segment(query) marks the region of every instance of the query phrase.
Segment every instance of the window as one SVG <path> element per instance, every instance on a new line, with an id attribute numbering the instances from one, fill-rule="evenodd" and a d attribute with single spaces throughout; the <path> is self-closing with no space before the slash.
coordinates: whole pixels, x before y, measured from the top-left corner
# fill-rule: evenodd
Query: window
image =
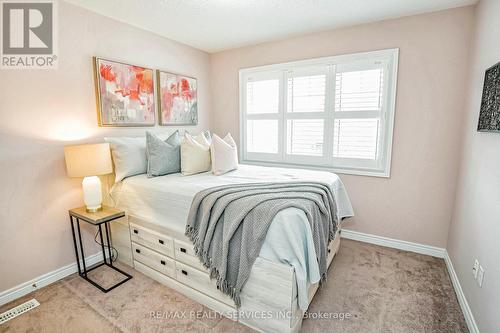
<path id="1" fill-rule="evenodd" d="M 390 166 L 397 72 L 398 49 L 386 50 L 316 59 L 246 69 L 240 70 L 241 160 L 245 163 L 302 166 L 347 173 L 388 177 L 390 172 Z"/>

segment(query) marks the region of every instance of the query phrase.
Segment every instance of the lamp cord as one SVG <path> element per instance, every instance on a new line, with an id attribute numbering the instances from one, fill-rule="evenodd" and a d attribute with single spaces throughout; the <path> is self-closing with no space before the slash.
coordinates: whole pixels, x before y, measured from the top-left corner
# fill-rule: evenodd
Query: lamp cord
<path id="1" fill-rule="evenodd" d="M 114 262 L 118 259 L 118 251 L 113 246 L 108 244 L 104 244 L 104 247 L 108 248 L 108 250 L 111 250 L 111 261 Z M 94 239 L 95 243 L 99 244 L 97 245 L 102 245 L 98 240 L 97 238 L 99 234 L 99 232 L 98 230 L 95 234 Z M 105 253 L 104 254 L 105 256 Z"/>
<path id="2" fill-rule="evenodd" d="M 109 175 L 105 175 L 107 176 L 104 176 L 106 187 L 106 191 L 105 198 L 111 200 L 112 207 L 113 206 L 115 206 L 115 201 L 111 194 L 109 180 Z M 104 244 L 104 247 L 108 248 L 108 250 L 111 250 L 111 258 L 112 262 L 115 262 L 118 258 L 118 252 L 115 247 L 109 244 Z M 95 244 L 96 242 L 98 245 L 102 245 L 101 244 L 98 240 L 99 231 L 96 231 L 94 238 Z"/>

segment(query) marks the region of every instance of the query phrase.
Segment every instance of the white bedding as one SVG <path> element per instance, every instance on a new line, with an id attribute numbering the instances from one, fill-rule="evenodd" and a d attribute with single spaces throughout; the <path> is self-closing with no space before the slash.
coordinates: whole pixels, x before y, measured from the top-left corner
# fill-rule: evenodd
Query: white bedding
<path id="1" fill-rule="evenodd" d="M 115 206 L 125 209 L 128 214 L 137 216 L 147 221 L 170 229 L 180 234 L 184 234 L 186 222 L 192 200 L 195 194 L 204 189 L 216 186 L 231 184 L 265 182 L 310 181 L 319 181 L 330 186 L 335 197 L 337 212 L 339 220 L 345 217 L 353 216 L 353 210 L 343 184 L 337 175 L 329 172 L 244 165 L 240 165 L 239 169 L 220 176 L 215 176 L 209 172 L 187 176 L 175 174 L 152 178 L 148 178 L 145 174 L 127 178 L 113 186 L 111 193 Z M 277 214 L 270 227 L 259 256 L 272 261 L 286 263 L 292 265 L 295 269 L 297 281 L 299 305 L 301 309 L 307 309 L 308 305 L 307 291 L 310 284 L 314 284 L 320 280 L 319 269 L 309 224 L 304 212 L 295 208 L 289 208 Z"/>

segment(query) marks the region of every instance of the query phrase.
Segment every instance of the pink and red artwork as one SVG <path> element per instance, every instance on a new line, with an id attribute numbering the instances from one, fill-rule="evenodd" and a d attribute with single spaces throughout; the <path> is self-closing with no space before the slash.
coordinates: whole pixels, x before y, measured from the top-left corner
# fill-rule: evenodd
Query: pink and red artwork
<path id="1" fill-rule="evenodd" d="M 161 71 L 157 71 L 157 77 L 159 97 L 159 106 L 160 125 L 196 125 L 198 121 L 197 98 L 197 80 L 193 78 Z"/>
<path id="2" fill-rule="evenodd" d="M 96 58 L 95 57 L 97 91 L 96 89 L 99 108 L 99 121 L 101 126 L 154 126 L 155 122 L 155 104 L 153 70 L 137 66 Z"/>

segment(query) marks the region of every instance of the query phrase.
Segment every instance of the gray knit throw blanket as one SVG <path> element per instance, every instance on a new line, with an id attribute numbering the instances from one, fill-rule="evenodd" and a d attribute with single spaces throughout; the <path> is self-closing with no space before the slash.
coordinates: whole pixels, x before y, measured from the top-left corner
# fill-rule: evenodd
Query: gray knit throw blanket
<path id="1" fill-rule="evenodd" d="M 227 185 L 210 188 L 196 194 L 191 205 L 185 233 L 193 243 L 195 251 L 201 262 L 210 272 L 210 277 L 216 279 L 218 289 L 232 298 L 239 309 L 240 305 L 240 293 L 250 274 L 252 266 L 259 254 L 269 227 L 277 213 L 286 208 L 294 207 L 304 211 L 310 224 L 322 281 L 326 278 L 327 266 L 327 246 L 334 237 L 337 227 L 336 206 L 331 190 L 327 185 L 311 182 L 293 182 L 291 183 L 260 183 Z"/>

